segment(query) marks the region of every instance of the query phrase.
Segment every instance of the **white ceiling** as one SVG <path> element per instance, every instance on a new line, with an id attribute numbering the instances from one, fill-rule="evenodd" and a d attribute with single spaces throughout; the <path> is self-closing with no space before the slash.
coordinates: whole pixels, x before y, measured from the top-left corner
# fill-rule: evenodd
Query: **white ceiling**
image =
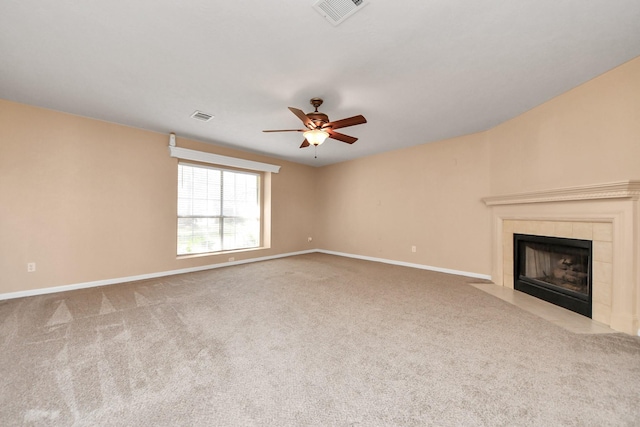
<path id="1" fill-rule="evenodd" d="M 66 0 L 1 0 L 0 5 L 0 98 L 21 102 L 80 115 L 237 148 L 318 166 L 485 130 L 522 113 L 640 54 L 640 0 L 414 0 L 394 1 L 374 0 L 335 28 L 312 8 L 313 0 L 228 1 L 212 0 L 130 0 L 126 1 Z M 331 139 L 318 148 L 316 160 L 312 148 L 298 149 L 303 137 L 297 133 L 264 134 L 262 129 L 297 129 L 302 123 L 286 108 L 290 106 L 310 112 L 309 98 L 324 97 L 323 111 L 335 120 L 363 113 L 369 123 L 340 130 L 359 139 L 353 146 Z M 216 116 L 206 124 L 189 117 L 196 109 Z"/>

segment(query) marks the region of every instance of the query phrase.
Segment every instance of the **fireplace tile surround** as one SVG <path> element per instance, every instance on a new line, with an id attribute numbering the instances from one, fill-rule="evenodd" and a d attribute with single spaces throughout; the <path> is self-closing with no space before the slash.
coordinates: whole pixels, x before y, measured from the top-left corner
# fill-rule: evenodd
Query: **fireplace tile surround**
<path id="1" fill-rule="evenodd" d="M 493 230 L 492 243 L 492 277 L 495 284 L 509 288 L 514 287 L 513 268 L 513 233 L 592 240 L 593 244 L 593 303 L 592 318 L 618 331 L 634 335 L 640 334 L 640 202 L 640 181 L 625 181 L 614 183 L 565 188 L 484 198 L 484 202 L 491 210 Z"/>

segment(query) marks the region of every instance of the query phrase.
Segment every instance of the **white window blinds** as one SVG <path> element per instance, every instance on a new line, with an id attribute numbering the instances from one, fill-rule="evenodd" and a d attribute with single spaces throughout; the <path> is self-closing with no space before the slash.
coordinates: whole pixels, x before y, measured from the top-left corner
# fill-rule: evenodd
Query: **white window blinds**
<path id="1" fill-rule="evenodd" d="M 178 163 L 178 210 L 177 227 L 178 231 L 177 255 L 198 254 L 259 247 L 261 232 L 260 203 L 260 175 L 256 173 L 234 171 L 185 163 Z"/>

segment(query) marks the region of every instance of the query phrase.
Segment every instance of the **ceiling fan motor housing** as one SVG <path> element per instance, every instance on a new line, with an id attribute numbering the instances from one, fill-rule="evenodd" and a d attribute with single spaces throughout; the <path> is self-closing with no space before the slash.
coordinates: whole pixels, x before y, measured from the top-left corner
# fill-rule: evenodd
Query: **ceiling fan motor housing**
<path id="1" fill-rule="evenodd" d="M 312 112 L 307 114 L 307 117 L 314 123 L 317 128 L 322 127 L 324 124 L 329 123 L 329 119 L 327 115 L 323 113 L 319 112 Z"/>
<path id="2" fill-rule="evenodd" d="M 315 111 L 306 114 L 307 116 L 315 125 L 318 128 L 322 127 L 323 124 L 329 123 L 329 119 L 327 115 L 318 111 L 318 108 L 323 104 L 323 99 L 319 98 L 311 98 L 310 103 L 315 109 Z M 312 128 L 309 126 L 310 130 Z"/>

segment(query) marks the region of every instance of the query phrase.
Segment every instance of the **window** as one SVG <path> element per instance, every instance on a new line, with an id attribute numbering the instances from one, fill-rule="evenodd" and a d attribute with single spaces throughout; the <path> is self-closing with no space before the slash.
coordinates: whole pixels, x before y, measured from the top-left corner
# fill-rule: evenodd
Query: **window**
<path id="1" fill-rule="evenodd" d="M 183 163 L 178 163 L 178 183 L 177 254 L 182 255 L 207 253 L 259 247 L 261 238 L 260 197 L 260 174 L 256 173 L 235 171 Z"/>

